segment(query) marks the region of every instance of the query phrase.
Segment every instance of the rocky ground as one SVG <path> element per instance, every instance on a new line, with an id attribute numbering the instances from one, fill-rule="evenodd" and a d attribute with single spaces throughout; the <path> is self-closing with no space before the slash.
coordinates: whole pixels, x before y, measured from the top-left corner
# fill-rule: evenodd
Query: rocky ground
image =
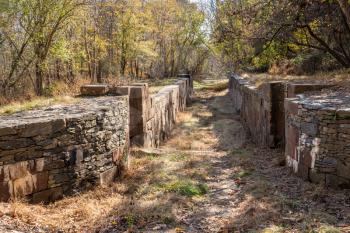
<path id="1" fill-rule="evenodd" d="M 339 191 L 317 186 L 301 180 L 294 176 L 283 164 L 283 152 L 257 148 L 248 141 L 238 116 L 231 107 L 227 92 L 217 88 L 205 88 L 198 91 L 192 104 L 185 113 L 180 113 L 178 126 L 167 143 L 157 150 L 134 149 L 130 172 L 126 177 L 111 187 L 98 189 L 65 199 L 49 206 L 31 205 L 24 203 L 1 204 L 0 232 L 7 232 L 218 232 L 350 232 L 350 190 Z"/>

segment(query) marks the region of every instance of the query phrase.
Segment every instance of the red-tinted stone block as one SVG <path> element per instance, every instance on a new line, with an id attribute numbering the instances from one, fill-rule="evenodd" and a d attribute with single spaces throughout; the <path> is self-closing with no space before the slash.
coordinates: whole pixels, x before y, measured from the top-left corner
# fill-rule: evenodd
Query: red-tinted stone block
<path id="1" fill-rule="evenodd" d="M 108 92 L 108 85 L 104 84 L 97 84 L 93 85 L 85 85 L 81 87 L 81 94 L 85 96 L 102 96 L 107 94 Z"/>

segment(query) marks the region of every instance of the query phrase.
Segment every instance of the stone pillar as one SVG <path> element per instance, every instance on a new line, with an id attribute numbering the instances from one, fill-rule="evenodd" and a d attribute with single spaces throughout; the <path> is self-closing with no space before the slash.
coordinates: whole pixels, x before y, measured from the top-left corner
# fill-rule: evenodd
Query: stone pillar
<path id="1" fill-rule="evenodd" d="M 187 79 L 188 81 L 189 88 L 188 89 L 188 97 L 192 97 L 191 96 L 193 93 L 193 87 L 194 89 L 193 82 L 193 77 L 189 74 L 179 74 L 176 76 L 180 79 Z"/>

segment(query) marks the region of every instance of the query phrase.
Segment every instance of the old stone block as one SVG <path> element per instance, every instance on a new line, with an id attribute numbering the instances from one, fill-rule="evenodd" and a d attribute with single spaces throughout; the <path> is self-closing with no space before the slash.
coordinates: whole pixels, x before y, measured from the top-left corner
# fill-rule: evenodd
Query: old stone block
<path id="1" fill-rule="evenodd" d="M 16 197 L 23 197 L 27 195 L 32 194 L 34 190 L 34 186 L 32 177 L 29 173 L 27 176 L 17 179 L 13 181 L 14 195 Z"/>
<path id="2" fill-rule="evenodd" d="M 53 188 L 36 193 L 33 194 L 32 201 L 34 203 L 49 203 L 60 199 L 63 198 L 63 188 L 61 187 L 56 187 L 54 188 Z"/>
<path id="3" fill-rule="evenodd" d="M 117 162 L 120 161 L 123 155 L 123 148 L 117 148 L 117 149 L 113 151 L 113 162 Z"/>
<path id="4" fill-rule="evenodd" d="M 129 96 L 130 92 L 130 87 L 128 86 L 116 86 L 118 87 L 113 87 L 109 89 L 109 93 L 113 95 L 124 95 Z"/>
<path id="5" fill-rule="evenodd" d="M 0 128 L 0 137 L 2 136 L 13 135 L 17 133 L 16 128 L 12 127 L 3 127 L 5 128 Z"/>
<path id="6" fill-rule="evenodd" d="M 110 169 L 101 173 L 100 176 L 100 184 L 103 185 L 108 185 L 112 183 L 115 179 L 117 175 L 117 171 L 118 171 L 117 167 L 114 167 Z"/>
<path id="7" fill-rule="evenodd" d="M 322 173 L 336 173 L 337 161 L 335 158 L 327 157 L 329 158 L 325 158 L 321 161 L 322 160 L 316 160 L 315 163 L 315 167 L 317 170 L 318 171 Z"/>
<path id="8" fill-rule="evenodd" d="M 300 159 L 299 163 L 300 163 L 308 167 L 309 168 L 311 168 L 312 163 L 311 150 L 307 148 L 305 148 L 300 151 Z"/>
<path id="9" fill-rule="evenodd" d="M 0 149 L 7 150 L 13 150 L 15 149 L 28 147 L 32 145 L 34 145 L 34 141 L 30 139 L 26 138 L 18 138 L 20 139 L 15 139 L 4 141 L 0 141 Z"/>
<path id="10" fill-rule="evenodd" d="M 36 122 L 38 123 L 33 123 L 26 125 L 24 129 L 20 132 L 20 136 L 23 137 L 33 137 L 39 135 L 50 135 L 52 132 L 52 123 L 50 122 Z"/>
<path id="11" fill-rule="evenodd" d="M 70 181 L 71 177 L 71 175 L 66 173 L 57 173 L 53 174 L 50 174 L 49 177 L 50 183 L 56 184 L 60 184 Z"/>
<path id="12" fill-rule="evenodd" d="M 300 128 L 302 132 L 310 136 L 317 136 L 318 132 L 318 127 L 317 123 L 309 123 L 303 122 L 302 124 L 301 122 L 301 126 Z"/>
<path id="13" fill-rule="evenodd" d="M 299 163 L 298 166 L 297 175 L 303 179 L 306 180 L 310 179 L 309 178 L 309 167 L 303 164 L 304 163 Z"/>
<path id="14" fill-rule="evenodd" d="M 0 182 L 5 182 L 10 181 L 10 175 L 8 165 L 3 165 L 5 166 L 0 166 Z"/>
<path id="15" fill-rule="evenodd" d="M 12 182 L 0 182 L 0 201 L 8 201 L 13 195 L 13 186 Z"/>
<path id="16" fill-rule="evenodd" d="M 34 175 L 32 175 L 33 183 L 33 190 L 34 192 L 38 192 L 44 190 L 48 188 L 48 180 L 49 176 L 47 171 L 45 172 L 38 173 Z"/>
<path id="17" fill-rule="evenodd" d="M 40 159 L 36 159 L 35 162 L 35 166 L 34 171 L 37 172 L 43 172 L 45 169 L 45 165 L 47 161 L 45 158 L 38 158 Z"/>
<path id="18" fill-rule="evenodd" d="M 83 149 L 80 148 L 76 150 L 75 157 L 76 155 L 75 161 L 75 165 L 79 166 L 83 163 L 84 159 L 84 153 Z"/>
<path id="19" fill-rule="evenodd" d="M 295 160 L 297 159 L 297 155 L 296 153 L 299 142 L 299 130 L 295 127 L 291 125 L 289 125 L 287 126 L 286 137 L 286 154 Z"/>
<path id="20" fill-rule="evenodd" d="M 286 112 L 291 114 L 296 115 L 298 114 L 299 106 L 298 104 L 291 101 L 287 99 L 286 98 L 285 105 L 285 110 Z"/>
<path id="21" fill-rule="evenodd" d="M 338 162 L 337 165 L 336 170 L 337 168 L 337 176 L 339 176 L 343 178 L 349 179 L 350 181 L 350 163 L 342 162 Z"/>
<path id="22" fill-rule="evenodd" d="M 66 120 L 64 119 L 57 119 L 53 121 L 51 121 L 52 132 L 55 133 L 60 131 L 66 128 Z"/>
<path id="23" fill-rule="evenodd" d="M 102 96 L 107 94 L 108 92 L 108 85 L 104 84 L 96 84 L 92 85 L 85 85 L 81 87 L 81 94 L 85 96 Z"/>
<path id="24" fill-rule="evenodd" d="M 10 173 L 10 179 L 14 180 L 17 179 L 25 177 L 29 174 L 29 171 L 30 169 L 28 161 L 24 161 L 20 162 L 16 162 L 18 163 L 8 165 L 9 175 Z"/>

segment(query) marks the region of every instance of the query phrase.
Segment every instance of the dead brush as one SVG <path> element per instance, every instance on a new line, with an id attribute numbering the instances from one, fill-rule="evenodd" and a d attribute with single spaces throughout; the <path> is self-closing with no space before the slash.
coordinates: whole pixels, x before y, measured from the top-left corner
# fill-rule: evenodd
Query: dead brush
<path id="1" fill-rule="evenodd" d="M 26 223 L 30 225 L 34 225 L 54 230 L 60 230 L 66 232 L 83 232 L 87 229 L 93 229 L 105 218 L 109 215 L 112 210 L 122 202 L 122 196 L 115 192 L 115 188 L 113 186 L 109 187 L 98 187 L 88 192 L 61 200 L 49 205 L 35 204 L 30 204 L 22 200 L 17 200 L 8 204 L 2 203 L 0 205 L 0 211 L 16 220 Z"/>
<path id="2" fill-rule="evenodd" d="M 220 82 L 213 84 L 209 84 L 205 85 L 201 88 L 200 89 L 200 90 L 209 91 L 220 92 L 228 89 L 228 81 L 224 81 L 226 82 Z"/>

